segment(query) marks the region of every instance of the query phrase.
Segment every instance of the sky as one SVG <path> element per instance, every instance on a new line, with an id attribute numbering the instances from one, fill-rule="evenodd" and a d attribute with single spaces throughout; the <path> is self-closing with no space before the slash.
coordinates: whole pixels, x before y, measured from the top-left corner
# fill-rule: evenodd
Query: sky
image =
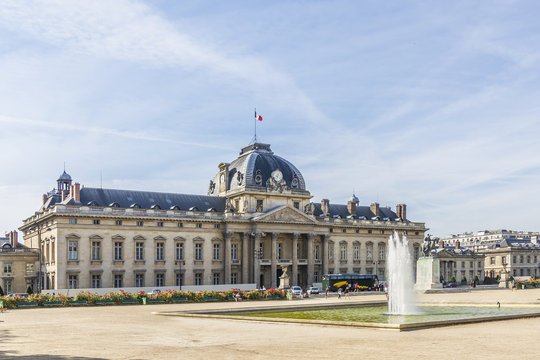
<path id="1" fill-rule="evenodd" d="M 257 141 L 271 144 L 274 152 L 292 162 L 302 173 L 315 203 L 326 197 L 332 203 L 345 204 L 354 191 L 362 206 L 378 201 L 384 207 L 406 202 L 408 219 L 426 223 L 430 234 L 440 236 L 487 229 L 540 231 L 537 212 L 540 195 L 540 119 L 540 3 L 533 1 L 144 1 L 34 1 L 0 0 L 0 176 L 0 232 L 15 230 L 40 207 L 42 194 L 53 189 L 64 168 L 82 186 L 199 194 L 205 194 L 220 162 L 231 162 L 254 137 L 254 107 L 264 118 L 257 126 Z"/>

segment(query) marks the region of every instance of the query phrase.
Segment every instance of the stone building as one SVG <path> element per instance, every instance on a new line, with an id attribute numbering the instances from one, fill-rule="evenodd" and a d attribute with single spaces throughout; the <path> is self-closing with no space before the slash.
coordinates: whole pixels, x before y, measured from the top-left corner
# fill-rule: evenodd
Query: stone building
<path id="1" fill-rule="evenodd" d="M 81 187 L 65 171 L 57 181 L 57 188 L 43 196 L 43 204 L 37 213 L 26 219 L 20 229 L 24 234 L 25 244 L 40 249 L 43 256 L 43 285 L 45 289 L 199 285 L 252 283 L 269 288 L 278 286 L 283 265 L 288 267 L 292 285 L 306 286 L 320 281 L 325 273 L 353 273 L 376 274 L 384 280 L 387 240 L 392 231 L 407 234 L 416 259 L 426 230 L 425 224 L 407 220 L 406 204 L 397 204 L 396 211 L 378 204 L 362 205 L 354 195 L 344 205 L 332 204 L 327 198 L 315 204 L 300 171 L 288 161 L 274 154 L 268 144 L 252 143 L 242 149 L 239 156 L 232 162 L 219 164 L 217 173 L 210 182 L 207 195 L 194 195 Z"/>
<path id="2" fill-rule="evenodd" d="M 494 279 L 506 273 L 514 277 L 540 277 L 540 244 L 535 243 L 525 240 L 503 240 L 500 244 L 494 245 L 482 250 L 485 255 L 485 276 Z"/>
<path id="3" fill-rule="evenodd" d="M 469 282 L 478 278 L 478 282 L 483 282 L 485 270 L 484 271 L 485 256 L 466 248 L 462 248 L 459 241 L 456 242 L 452 245 L 446 245 L 444 241 L 439 240 L 439 247 L 431 251 L 431 255 L 439 259 L 440 267 L 440 275 L 442 280 L 449 283 L 452 276 L 455 278 L 456 282 L 460 283 L 464 277 L 468 283 Z"/>
<path id="4" fill-rule="evenodd" d="M 512 241 L 524 241 L 536 243 L 540 241 L 540 232 L 534 232 L 518 231 L 512 230 L 500 229 L 498 230 L 486 230 L 474 232 L 468 232 L 461 234 L 454 235 L 441 239 L 446 244 L 451 245 L 455 245 L 456 241 L 460 243 L 462 248 L 467 248 L 477 250 L 500 244 L 503 240 Z"/>
<path id="5" fill-rule="evenodd" d="M 0 238 L 0 276 L 1 280 L 0 284 L 5 294 L 25 292 L 29 284 L 35 291 L 38 277 L 39 261 L 38 251 L 35 249 L 31 249 L 18 242 L 18 232 L 12 231 L 4 238 Z"/>

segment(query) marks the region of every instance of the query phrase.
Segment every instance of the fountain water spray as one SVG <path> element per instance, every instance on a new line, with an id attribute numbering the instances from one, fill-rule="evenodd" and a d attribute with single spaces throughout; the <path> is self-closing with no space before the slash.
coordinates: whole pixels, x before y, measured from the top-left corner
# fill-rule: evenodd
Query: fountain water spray
<path id="1" fill-rule="evenodd" d="M 387 274 L 388 284 L 388 313 L 394 315 L 408 315 L 417 314 L 416 304 L 414 291 L 413 266 L 412 257 L 410 252 L 409 245 L 406 235 L 404 234 L 401 239 L 395 230 L 394 233 L 390 236 L 388 244 Z"/>

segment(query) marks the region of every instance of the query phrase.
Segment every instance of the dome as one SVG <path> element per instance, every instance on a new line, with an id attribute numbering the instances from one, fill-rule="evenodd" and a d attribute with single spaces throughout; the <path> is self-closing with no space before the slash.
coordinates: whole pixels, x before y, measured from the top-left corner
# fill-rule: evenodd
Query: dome
<path id="1" fill-rule="evenodd" d="M 65 169 L 62 174 L 60 176 L 58 180 L 59 181 L 72 181 L 72 179 L 70 175 L 65 172 Z"/>
<path id="2" fill-rule="evenodd" d="M 354 196 L 356 195 L 354 193 L 351 198 L 348 200 L 352 202 L 358 203 L 359 201 L 358 197 Z"/>
<path id="3" fill-rule="evenodd" d="M 258 190 L 272 188 L 281 190 L 289 190 L 294 193 L 306 193 L 304 178 L 298 169 L 291 163 L 287 160 L 274 154 L 271 150 L 269 144 L 254 143 L 247 146 L 242 149 L 238 158 L 228 164 L 228 178 L 227 191 L 233 190 L 250 188 Z M 208 195 L 219 195 L 219 185 L 222 180 L 220 171 L 210 183 Z"/>

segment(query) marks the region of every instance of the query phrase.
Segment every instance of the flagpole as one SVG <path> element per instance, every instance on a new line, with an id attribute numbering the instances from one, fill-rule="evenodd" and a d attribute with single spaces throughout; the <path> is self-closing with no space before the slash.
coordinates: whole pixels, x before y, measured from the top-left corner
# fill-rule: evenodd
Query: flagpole
<path id="1" fill-rule="evenodd" d="M 256 133 L 257 118 L 256 107 L 254 110 L 254 143 L 256 143 L 257 142 Z"/>

